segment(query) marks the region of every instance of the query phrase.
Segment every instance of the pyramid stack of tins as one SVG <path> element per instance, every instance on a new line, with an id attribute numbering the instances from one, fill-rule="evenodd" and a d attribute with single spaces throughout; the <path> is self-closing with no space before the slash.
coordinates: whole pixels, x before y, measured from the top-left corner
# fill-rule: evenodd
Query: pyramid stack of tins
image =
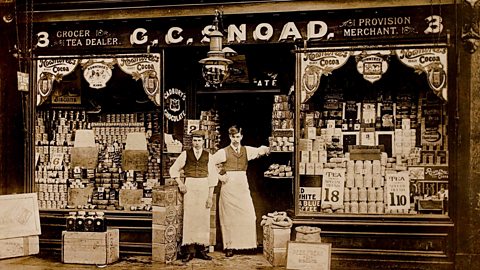
<path id="1" fill-rule="evenodd" d="M 321 235 L 320 237 L 321 230 L 320 228 L 307 226 L 300 226 L 295 228 L 296 234 L 295 241 L 300 242 L 321 242 Z"/>
<path id="2" fill-rule="evenodd" d="M 174 184 L 169 186 L 155 186 L 152 192 L 152 260 L 157 262 L 170 263 L 176 260 L 179 246 L 180 246 L 182 237 L 183 211 L 183 198 L 178 191 L 178 187 Z"/>
<path id="3" fill-rule="evenodd" d="M 344 201 L 344 209 L 345 213 L 364 214 L 381 214 L 385 212 L 384 201 L 384 188 L 385 178 L 384 178 L 387 161 L 387 157 L 386 153 L 381 153 L 381 160 L 348 160 L 347 162 Z"/>
<path id="4" fill-rule="evenodd" d="M 286 215 L 286 212 L 276 212 L 272 213 L 268 213 L 262 217 L 261 225 L 263 226 L 263 253 L 265 258 L 269 261 L 272 266 L 285 266 L 286 264 L 287 243 L 290 240 L 291 228 L 293 224 L 291 219 Z"/>

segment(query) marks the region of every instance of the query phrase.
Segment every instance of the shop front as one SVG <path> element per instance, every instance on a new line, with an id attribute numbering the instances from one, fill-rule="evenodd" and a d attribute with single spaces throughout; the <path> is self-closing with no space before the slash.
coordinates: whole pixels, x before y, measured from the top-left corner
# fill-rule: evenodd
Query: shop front
<path id="1" fill-rule="evenodd" d="M 191 148 L 191 132 L 200 129 L 206 132 L 205 148 L 212 153 L 229 145 L 228 129 L 235 124 L 243 128 L 243 145 L 270 147 L 270 155 L 250 162 L 247 175 L 257 218 L 257 242 L 262 243 L 263 234 L 260 222 L 262 215 L 276 211 L 287 211 L 293 220 L 292 241 L 298 226 L 320 227 L 322 242 L 332 243 L 332 266 L 340 268 L 355 267 L 374 269 L 399 266 L 426 269 L 453 269 L 455 183 L 456 134 L 455 113 L 457 109 L 455 50 L 450 38 L 455 32 L 454 5 L 376 6 L 356 10 L 337 6 L 325 9 L 282 10 L 274 13 L 272 3 L 269 11 L 257 12 L 246 6 L 238 10 L 228 7 L 205 14 L 158 17 L 154 12 L 145 15 L 140 8 L 127 19 L 87 19 L 88 13 L 80 14 L 81 22 L 58 13 L 50 20 L 45 17 L 32 25 L 37 41 L 35 49 L 33 78 L 36 97 L 30 101 L 32 143 L 28 149 L 31 189 L 38 194 L 42 223 L 41 249 L 57 252 L 61 245 L 61 234 L 69 211 L 104 212 L 109 226 L 120 228 L 120 253 L 152 255 L 152 232 L 152 189 L 170 186 L 169 168 L 182 149 Z M 229 64 L 229 76 L 210 69 L 201 60 L 207 57 L 212 28 L 215 23 L 223 34 L 223 55 Z M 214 212 L 211 227 L 211 245 L 222 250 L 222 239 L 217 218 Z M 138 149 L 129 138 L 135 134 L 145 143 Z M 126 150 L 138 150 L 141 154 L 129 159 Z"/>

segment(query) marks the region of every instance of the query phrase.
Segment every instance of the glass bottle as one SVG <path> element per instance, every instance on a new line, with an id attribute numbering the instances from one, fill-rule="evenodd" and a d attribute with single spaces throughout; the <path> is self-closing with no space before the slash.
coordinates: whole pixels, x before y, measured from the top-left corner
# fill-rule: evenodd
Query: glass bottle
<path id="1" fill-rule="evenodd" d="M 103 212 L 96 212 L 94 228 L 95 233 L 96 232 L 105 232 L 106 230 L 106 226 L 104 214 Z"/>
<path id="2" fill-rule="evenodd" d="M 78 211 L 78 214 L 76 220 L 75 231 L 84 231 L 85 229 L 85 211 Z"/>
<path id="3" fill-rule="evenodd" d="M 93 232 L 94 230 L 94 228 L 95 212 L 88 212 L 88 214 L 85 219 L 85 225 L 84 230 L 87 232 Z"/>
<path id="4" fill-rule="evenodd" d="M 75 231 L 76 223 L 76 212 L 69 212 L 69 216 L 66 219 L 66 230 L 69 231 Z"/>

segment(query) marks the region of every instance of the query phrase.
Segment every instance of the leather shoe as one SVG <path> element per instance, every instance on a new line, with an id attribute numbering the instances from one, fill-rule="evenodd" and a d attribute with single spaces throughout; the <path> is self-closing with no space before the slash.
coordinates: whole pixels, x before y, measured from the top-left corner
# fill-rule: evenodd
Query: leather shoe
<path id="1" fill-rule="evenodd" d="M 188 253 L 186 257 L 182 259 L 182 262 L 186 262 L 184 263 L 191 261 L 194 257 L 194 253 Z"/>
<path id="2" fill-rule="evenodd" d="M 225 256 L 228 257 L 232 257 L 233 255 L 233 250 L 231 249 L 226 249 L 225 252 Z"/>
<path id="3" fill-rule="evenodd" d="M 197 258 L 204 260 L 212 260 L 212 257 L 208 255 L 205 251 L 201 251 L 197 253 Z"/>

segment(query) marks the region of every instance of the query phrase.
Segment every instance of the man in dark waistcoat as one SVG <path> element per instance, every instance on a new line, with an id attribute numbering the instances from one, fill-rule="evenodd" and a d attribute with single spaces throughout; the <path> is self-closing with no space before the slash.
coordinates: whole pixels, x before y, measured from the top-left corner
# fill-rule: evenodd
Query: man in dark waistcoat
<path id="1" fill-rule="evenodd" d="M 174 179 L 178 184 L 180 192 L 184 194 L 183 232 L 182 243 L 186 248 L 187 252 L 187 256 L 181 261 L 186 262 L 191 260 L 195 257 L 206 260 L 213 259 L 205 252 L 205 247 L 209 245 L 210 231 L 210 209 L 213 204 L 213 191 L 218 182 L 218 177 L 217 170 L 210 153 L 203 149 L 204 141 L 204 132 L 195 130 L 192 134 L 192 149 L 184 151 L 180 154 L 170 169 L 170 177 Z M 181 170 L 183 170 L 185 177 L 185 183 L 180 179 Z"/>
<path id="2" fill-rule="evenodd" d="M 240 250 L 253 249 L 257 247 L 256 226 L 256 217 L 253 202 L 251 196 L 246 172 L 248 165 L 248 161 L 259 157 L 269 153 L 269 147 L 265 146 L 255 147 L 241 145 L 241 141 L 243 137 L 241 128 L 234 126 L 229 129 L 230 145 L 218 151 L 214 154 L 215 163 L 223 163 L 223 169 L 226 173 L 219 178 L 222 183 L 219 202 L 219 215 L 223 241 L 226 257 L 233 257 L 233 250 Z"/>

